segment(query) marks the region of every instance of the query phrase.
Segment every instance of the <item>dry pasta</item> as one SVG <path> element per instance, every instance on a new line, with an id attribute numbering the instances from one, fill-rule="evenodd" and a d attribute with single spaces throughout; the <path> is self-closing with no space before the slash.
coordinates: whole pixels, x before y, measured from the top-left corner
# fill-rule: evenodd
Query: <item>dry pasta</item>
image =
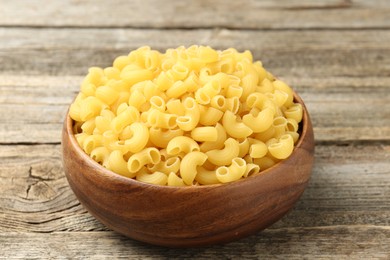
<path id="1" fill-rule="evenodd" d="M 82 82 L 79 93 L 70 107 L 69 114 L 74 121 L 73 130 L 77 141 L 83 151 L 99 164 L 120 175 L 150 184 L 175 186 L 204 185 L 222 184 L 250 177 L 289 157 L 300 135 L 300 125 L 303 115 L 303 108 L 301 104 L 294 102 L 293 90 L 285 83 L 277 79 L 265 69 L 260 61 L 254 61 L 250 51 L 239 52 L 232 48 L 220 51 L 207 46 L 194 45 L 187 48 L 182 46 L 175 49 L 167 49 L 164 54 L 145 46 L 133 51 L 128 55 L 116 57 L 111 67 L 104 68 L 92 67 Z"/>

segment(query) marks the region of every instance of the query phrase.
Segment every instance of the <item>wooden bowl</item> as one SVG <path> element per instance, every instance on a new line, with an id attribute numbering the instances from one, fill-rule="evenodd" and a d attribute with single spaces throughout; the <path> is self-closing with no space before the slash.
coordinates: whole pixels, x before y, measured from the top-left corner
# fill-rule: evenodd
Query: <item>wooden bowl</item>
<path id="1" fill-rule="evenodd" d="M 144 183 L 118 175 L 106 169 L 91 159 L 79 146 L 72 132 L 72 119 L 67 115 L 63 126 L 62 143 L 64 168 L 69 184 L 80 201 L 91 214 L 111 229 L 134 239 L 157 245 L 172 247 L 189 247 L 209 245 L 228 242 L 253 234 L 267 227 L 278 220 L 291 209 L 303 192 L 310 178 L 314 157 L 314 139 L 312 125 L 304 103 L 299 96 L 295 94 L 295 101 L 300 103 L 304 109 L 303 119 L 301 125 L 301 136 L 291 156 L 257 175 L 227 184 L 182 187 L 157 186 Z"/>

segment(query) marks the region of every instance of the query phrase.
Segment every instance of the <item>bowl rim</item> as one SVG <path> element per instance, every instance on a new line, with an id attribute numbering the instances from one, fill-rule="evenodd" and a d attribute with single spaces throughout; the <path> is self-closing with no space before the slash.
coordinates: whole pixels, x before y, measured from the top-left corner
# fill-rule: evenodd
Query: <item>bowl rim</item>
<path id="1" fill-rule="evenodd" d="M 168 191 L 190 191 L 202 189 L 215 189 L 231 187 L 244 184 L 242 182 L 253 181 L 250 179 L 260 177 L 269 174 L 277 167 L 288 162 L 291 158 L 293 154 L 297 152 L 297 149 L 301 148 L 307 134 L 310 120 L 306 107 L 301 97 L 293 90 L 294 101 L 302 105 L 303 115 L 301 123 L 302 126 L 301 133 L 292 153 L 289 157 L 276 163 L 272 166 L 252 176 L 228 183 L 212 184 L 202 185 L 180 186 L 159 185 L 142 182 L 132 178 L 125 177 L 106 168 L 94 160 L 81 149 L 73 133 L 73 128 L 72 126 L 74 121 L 69 114 L 69 107 L 66 113 L 65 124 L 63 131 L 63 135 L 67 135 L 70 144 L 89 167 L 98 169 L 100 176 L 111 181 L 116 181 L 125 185 L 133 185 L 143 188 L 165 189 Z M 64 140 L 62 140 L 62 146 L 64 150 Z"/>

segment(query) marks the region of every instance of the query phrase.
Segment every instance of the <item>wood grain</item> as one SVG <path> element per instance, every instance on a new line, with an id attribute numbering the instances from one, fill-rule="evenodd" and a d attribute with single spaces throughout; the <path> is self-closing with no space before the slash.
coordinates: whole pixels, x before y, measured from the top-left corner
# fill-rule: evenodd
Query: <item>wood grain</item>
<path id="1" fill-rule="evenodd" d="M 58 75 L 62 76 L 85 75 L 90 66 L 110 66 L 115 57 L 126 54 L 130 51 L 144 45 L 149 45 L 156 49 L 161 50 L 182 45 L 201 44 L 210 45 L 219 49 L 234 47 L 240 50 L 248 49 L 252 51 L 255 58 L 261 60 L 266 68 L 278 76 L 313 77 L 360 77 L 364 76 L 377 77 L 390 77 L 390 30 L 310 30 L 274 31 L 230 30 L 224 29 L 176 30 L 106 29 L 86 29 L 72 28 L 54 29 L 32 28 L 0 28 L 0 74 L 17 75 Z"/>
<path id="2" fill-rule="evenodd" d="M 110 258 L 159 259 L 170 259 L 174 258 L 187 259 L 257 259 L 262 258 L 272 259 L 276 258 L 303 259 L 387 259 L 390 251 L 390 231 L 388 227 L 374 226 L 337 226 L 322 228 L 295 228 L 269 229 L 254 236 L 224 245 L 194 249 L 171 249 L 147 245 L 124 237 L 113 232 L 65 232 L 46 234 L 18 233 L 0 233 L 0 241 L 2 248 L 0 255 L 8 259 L 25 259 L 58 258 L 81 259 L 87 258 L 102 259 Z"/>
<path id="3" fill-rule="evenodd" d="M 351 145 L 345 146 L 333 145 L 317 146 L 315 156 L 316 160 L 311 180 L 305 192 L 292 211 L 270 228 L 287 228 L 350 225 L 369 225 L 388 226 L 390 218 L 390 181 L 388 177 L 390 173 L 390 145 Z M 86 211 L 79 203 L 68 185 L 63 172 L 59 145 L 0 145 L 0 211 L 0 232 L 37 232 L 41 233 L 65 231 L 72 231 L 107 230 L 92 217 Z"/>
<path id="4" fill-rule="evenodd" d="M 0 11 L 0 25 L 5 26 L 71 27 L 130 27 L 153 28 L 205 28 L 216 27 L 262 29 L 327 28 L 389 28 L 390 24 L 388 17 L 390 10 L 390 3 L 385 0 L 366 1 L 362 0 L 325 0 L 317 1 L 301 0 L 263 1 L 245 0 L 241 2 L 217 0 L 207 0 L 187 2 L 177 1 L 140 0 L 132 1 L 120 0 L 116 1 L 92 0 L 76 1 L 68 0 L 59 2 L 46 0 L 42 1 L 31 1 L 15 0 L 13 1 L 3 1 Z"/>
<path id="5" fill-rule="evenodd" d="M 352 141 L 390 141 L 390 132 L 390 77 L 368 77 L 363 79 L 352 77 L 334 77 L 326 78 L 283 76 L 282 78 L 297 90 L 305 101 L 312 118 L 317 142 Z M 0 113 L 4 119 L 0 121 L 0 143 L 6 144 L 19 143 L 59 143 L 62 122 L 68 106 L 78 91 L 82 76 L 8 76 L 0 75 Z"/>

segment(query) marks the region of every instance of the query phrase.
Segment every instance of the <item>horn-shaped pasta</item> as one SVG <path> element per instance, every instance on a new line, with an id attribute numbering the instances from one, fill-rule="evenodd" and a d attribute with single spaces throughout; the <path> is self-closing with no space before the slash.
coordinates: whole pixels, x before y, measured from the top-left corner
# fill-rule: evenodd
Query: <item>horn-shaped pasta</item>
<path id="1" fill-rule="evenodd" d="M 145 148 L 145 149 L 137 153 L 132 155 L 129 159 L 127 165 L 129 172 L 134 173 L 138 172 L 143 166 L 150 163 L 155 164 L 159 163 L 161 158 L 158 149 L 154 148 Z"/>
<path id="2" fill-rule="evenodd" d="M 240 158 L 234 158 L 232 161 L 231 165 L 229 167 L 223 166 L 219 167 L 216 171 L 216 176 L 219 181 L 223 183 L 226 183 L 238 180 L 243 177 L 244 174 L 246 170 L 246 163 L 244 159 Z"/>
<path id="3" fill-rule="evenodd" d="M 253 130 L 242 122 L 238 122 L 236 117 L 237 117 L 234 113 L 228 110 L 224 113 L 224 115 L 222 119 L 222 123 L 228 134 L 233 137 L 238 138 L 245 138 L 252 134 Z"/>
<path id="4" fill-rule="evenodd" d="M 244 115 L 242 119 L 243 123 L 247 126 L 255 133 L 263 132 L 269 128 L 272 125 L 273 121 L 273 112 L 271 109 L 267 108 L 259 112 L 253 114 L 251 113 Z"/>
<path id="5" fill-rule="evenodd" d="M 213 142 L 217 140 L 218 138 L 218 132 L 216 128 L 214 127 L 209 126 L 207 127 L 200 127 L 194 128 L 191 132 L 191 137 L 196 141 L 203 142 L 207 141 L 209 142 Z"/>
<path id="6" fill-rule="evenodd" d="M 239 142 L 232 138 L 228 138 L 224 143 L 224 148 L 220 150 L 213 150 L 206 152 L 207 157 L 208 155 L 208 160 L 212 163 L 219 166 L 228 165 L 231 163 L 232 159 L 238 156 L 239 152 Z"/>
<path id="7" fill-rule="evenodd" d="M 201 152 L 190 152 L 184 156 L 180 165 L 180 174 L 185 184 L 190 185 L 192 184 L 194 180 L 197 173 L 197 167 L 202 165 L 207 159 L 207 155 Z"/>
<path id="8" fill-rule="evenodd" d="M 201 166 L 197 168 L 197 173 L 195 179 L 198 183 L 205 185 L 216 184 L 220 183 L 216 175 L 216 171 L 214 170 L 208 170 Z"/>
<path id="9" fill-rule="evenodd" d="M 124 143 L 128 146 L 129 151 L 133 153 L 136 153 L 144 149 L 149 139 L 149 133 L 148 129 L 143 123 L 135 122 L 130 126 L 130 130 L 131 130 L 133 134 L 131 138 L 126 140 Z"/>
<path id="10" fill-rule="evenodd" d="M 168 178 L 167 175 L 161 172 L 157 172 L 149 173 L 146 171 L 140 171 L 136 176 L 136 180 L 147 183 L 151 184 L 160 185 L 166 185 L 167 183 Z"/>
<path id="11" fill-rule="evenodd" d="M 167 181 L 169 187 L 170 186 L 186 186 L 186 185 L 182 179 L 173 172 L 172 172 L 170 173 L 169 173 Z"/>
<path id="12" fill-rule="evenodd" d="M 221 111 L 213 107 L 211 107 L 201 106 L 203 105 L 199 106 L 200 112 L 200 118 L 199 123 L 206 126 L 212 126 L 217 124 L 222 117 L 224 113 Z"/>
<path id="13" fill-rule="evenodd" d="M 179 116 L 176 121 L 178 126 L 183 130 L 186 131 L 190 131 L 195 128 L 199 121 L 200 117 L 200 112 L 199 107 L 194 98 L 190 97 L 187 97 L 183 102 L 183 103 L 185 110 L 185 116 Z"/>
<path id="14" fill-rule="evenodd" d="M 113 171 L 118 173 L 123 176 L 131 178 L 135 177 L 135 172 L 130 172 L 127 166 L 127 161 L 123 158 L 123 154 L 121 151 L 117 150 L 116 150 L 112 152 L 111 153 L 108 158 L 108 167 Z"/>
<path id="15" fill-rule="evenodd" d="M 217 123 L 215 127 L 215 128 L 217 131 L 217 138 L 215 141 L 209 142 L 205 142 L 200 145 L 200 149 L 202 152 L 206 152 L 211 150 L 215 150 L 222 149 L 222 148 L 224 145 L 225 140 L 226 142 L 227 136 L 226 132 L 224 128 L 221 124 Z"/>
<path id="16" fill-rule="evenodd" d="M 277 143 L 270 144 L 268 147 L 270 154 L 274 157 L 278 159 L 284 159 L 291 155 L 292 152 L 294 148 L 294 142 L 292 136 L 288 134 L 284 134 L 286 135 L 282 135 Z"/>
<path id="17" fill-rule="evenodd" d="M 260 172 L 260 168 L 259 165 L 252 163 L 247 163 L 246 166 L 245 173 L 244 171 L 243 177 L 245 178 L 252 175 L 257 173 Z"/>
<path id="18" fill-rule="evenodd" d="M 200 151 L 199 144 L 198 146 L 197 142 L 190 138 L 185 136 L 178 136 L 169 141 L 169 142 L 166 149 L 168 154 L 171 155 L 177 155 L 181 153 L 181 152 L 188 153 L 193 152 Z"/>
<path id="19" fill-rule="evenodd" d="M 139 117 L 139 112 L 135 107 L 131 106 L 128 106 L 124 111 L 119 114 L 111 121 L 110 128 L 116 133 L 120 133 L 126 126 L 131 124 L 137 121 Z"/>

